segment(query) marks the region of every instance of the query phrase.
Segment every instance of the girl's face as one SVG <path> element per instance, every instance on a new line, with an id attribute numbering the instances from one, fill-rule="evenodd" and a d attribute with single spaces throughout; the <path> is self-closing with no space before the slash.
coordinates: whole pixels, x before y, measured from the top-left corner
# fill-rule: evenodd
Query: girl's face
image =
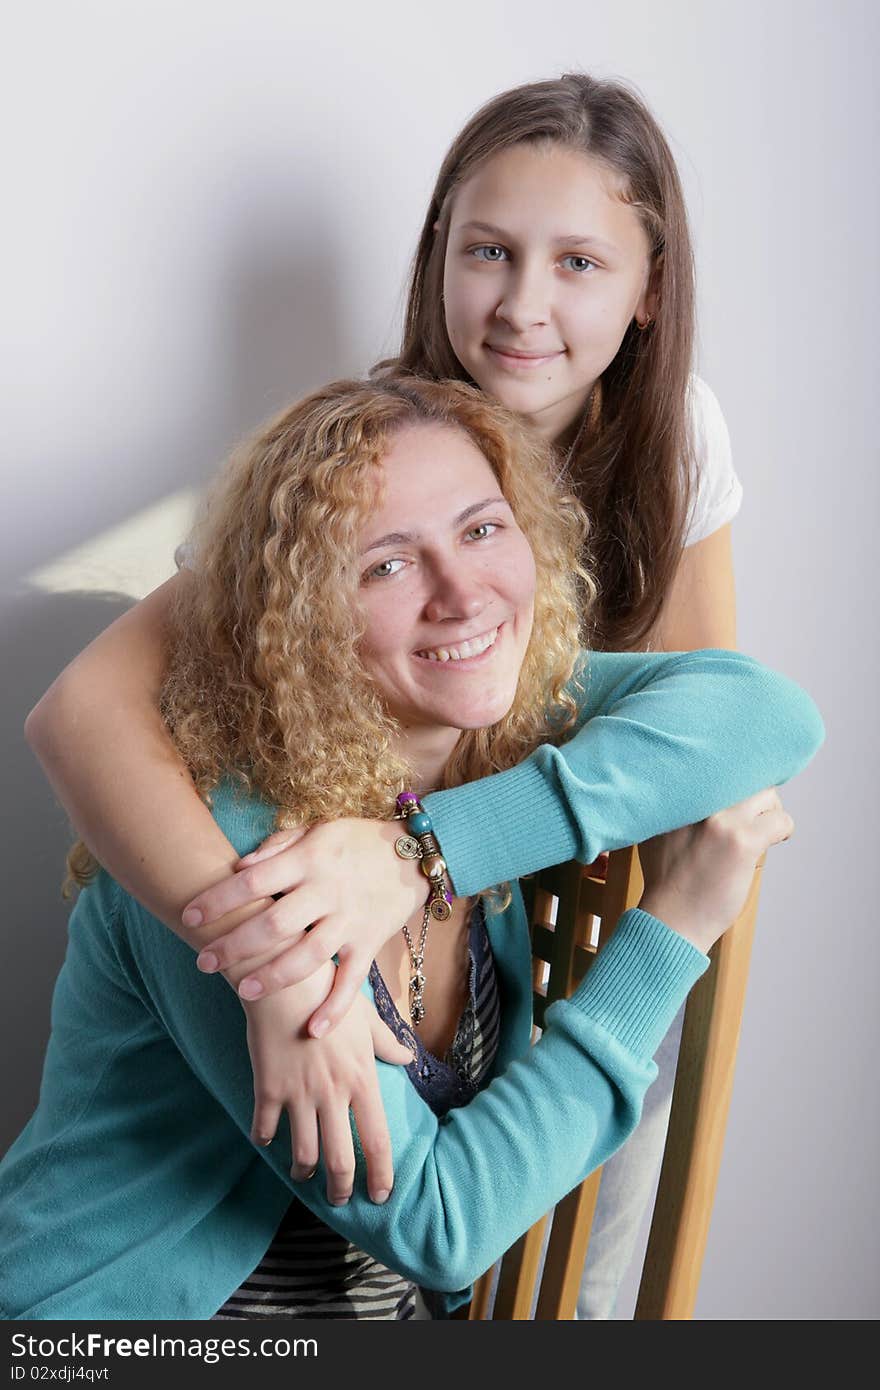
<path id="1" fill-rule="evenodd" d="M 594 383 L 613 359 L 634 316 L 641 321 L 653 311 L 648 238 L 636 211 L 620 199 L 615 174 L 588 156 L 558 145 L 512 147 L 488 160 L 457 190 L 452 208 L 444 274 L 445 315 L 449 339 L 462 366 L 482 389 L 526 418 L 547 438 L 559 440 L 580 420 Z"/>
<path id="2" fill-rule="evenodd" d="M 408 426 L 394 436 L 382 464 L 381 500 L 361 530 L 360 593 L 365 626 L 359 654 L 388 706 L 410 740 L 409 755 L 434 752 L 441 768 L 463 729 L 486 727 L 498 721 L 511 707 L 532 626 L 535 568 L 529 543 L 517 524 L 486 458 L 462 430 L 428 423 Z"/>

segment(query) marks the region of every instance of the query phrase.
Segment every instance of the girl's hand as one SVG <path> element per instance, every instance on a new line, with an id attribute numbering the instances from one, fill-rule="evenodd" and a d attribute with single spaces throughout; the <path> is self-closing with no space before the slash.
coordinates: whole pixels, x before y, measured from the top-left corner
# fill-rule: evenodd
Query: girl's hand
<path id="1" fill-rule="evenodd" d="M 255 852 L 242 859 L 236 872 L 199 895 L 184 911 L 184 925 L 196 926 L 216 920 L 234 908 L 264 897 L 283 894 L 273 905 L 215 941 L 197 957 L 200 970 L 228 970 L 243 961 L 270 956 L 240 980 L 237 991 L 244 1000 L 259 999 L 305 979 L 336 955 L 339 965 L 331 993 L 310 1021 L 309 1030 L 314 1038 L 336 1026 L 348 1011 L 377 953 L 427 897 L 427 883 L 416 862 L 398 858 L 393 843 L 406 830 L 401 822 L 346 818 L 300 830 L 276 832 Z"/>
<path id="2" fill-rule="evenodd" d="M 769 789 L 699 823 L 646 841 L 638 850 L 646 886 L 639 906 L 678 932 L 705 953 L 734 922 L 743 908 L 758 861 L 771 845 L 787 840 L 794 830 L 793 819 L 785 812 L 775 789 Z"/>
<path id="3" fill-rule="evenodd" d="M 399 1044 L 364 995 L 360 995 L 332 1037 L 318 1041 L 305 1035 L 303 1024 L 332 983 L 333 965 L 327 965 L 305 984 L 245 1005 L 248 1043 L 253 1068 L 255 1101 L 251 1138 L 255 1144 L 266 1145 L 275 1137 L 282 1110 L 287 1110 L 290 1126 L 292 1159 L 291 1176 L 302 1183 L 313 1175 L 319 1159 L 319 1136 L 326 1174 L 328 1200 L 336 1206 L 348 1202 L 353 1188 L 355 1161 L 349 1111 L 353 1113 L 366 1163 L 368 1191 L 373 1202 L 385 1202 L 394 1183 L 390 1141 L 379 1088 L 375 1058 L 404 1066 L 414 1059 L 409 1049 Z"/>

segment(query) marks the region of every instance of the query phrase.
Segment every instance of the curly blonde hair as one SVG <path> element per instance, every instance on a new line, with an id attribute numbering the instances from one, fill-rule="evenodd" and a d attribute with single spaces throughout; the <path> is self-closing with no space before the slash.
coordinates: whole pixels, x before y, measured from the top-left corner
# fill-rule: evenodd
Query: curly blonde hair
<path id="1" fill-rule="evenodd" d="M 349 815 L 385 818 L 412 775 L 394 745 L 397 726 L 360 659 L 359 534 L 382 486 L 378 468 L 393 436 L 411 425 L 436 424 L 463 431 L 484 454 L 534 554 L 536 573 L 534 621 L 511 709 L 490 728 L 463 731 L 444 773 L 446 788 L 513 766 L 541 743 L 560 739 L 577 713 L 572 688 L 594 586 L 581 562 L 587 526 L 584 512 L 563 485 L 553 453 L 505 409 L 466 384 L 400 376 L 369 382 L 335 381 L 286 410 L 232 456 L 192 537 L 192 572 L 176 600 L 169 639 L 169 664 L 161 695 L 161 712 L 203 798 L 230 774 L 277 808 L 277 825 L 304 824 Z"/>
<path id="2" fill-rule="evenodd" d="M 162 695 L 162 713 L 203 796 L 231 770 L 278 809 L 279 824 L 356 815 L 385 817 L 411 774 L 395 749 L 396 725 L 360 660 L 358 538 L 378 493 L 378 468 L 393 436 L 406 427 L 427 422 L 463 430 L 483 453 L 534 553 L 537 573 L 534 624 L 511 710 L 492 728 L 463 732 L 445 772 L 446 787 L 514 765 L 541 742 L 560 737 L 574 717 L 575 705 L 569 688 L 581 645 L 581 597 L 593 591 L 580 562 L 586 525 L 582 510 L 555 478 L 553 455 L 505 410 L 462 383 L 439 383 L 404 376 L 374 383 L 335 381 L 281 414 L 232 458 L 196 533 L 192 575 L 177 604 L 169 668 Z"/>

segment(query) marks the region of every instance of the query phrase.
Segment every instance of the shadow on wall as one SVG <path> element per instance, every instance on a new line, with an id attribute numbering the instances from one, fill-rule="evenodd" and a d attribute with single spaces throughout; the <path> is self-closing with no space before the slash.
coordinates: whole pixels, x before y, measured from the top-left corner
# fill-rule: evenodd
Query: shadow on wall
<path id="1" fill-rule="evenodd" d="M 50 594 L 31 588 L 19 593 L 0 619 L 0 662 L 4 675 L 4 700 L 0 754 L 3 768 L 2 839 L 4 853 L 5 925 L 0 946 L 0 1016 L 3 1022 L 2 1055 L 14 1062 L 6 1070 L 0 1126 L 0 1150 L 4 1150 L 21 1129 L 36 1101 L 49 1025 L 50 996 L 65 950 L 69 905 L 61 899 L 65 857 L 74 835 L 23 736 L 23 725 L 28 712 L 62 667 L 83 647 L 133 603 L 127 595 L 95 593 Z"/>
<path id="2" fill-rule="evenodd" d="M 203 486 L 235 444 L 271 414 L 332 378 L 352 374 L 371 364 L 352 361 L 348 312 L 340 297 L 339 275 L 332 246 L 333 228 L 319 192 L 306 184 L 301 193 L 314 221 L 310 236 L 300 226 L 281 223 L 264 233 L 261 224 L 272 225 L 265 208 L 254 208 L 255 226 L 240 226 L 225 246 L 218 279 L 182 309 L 198 324 L 186 334 L 193 341 L 192 360 L 172 360 L 172 366 L 147 357 L 131 387 L 131 399 L 115 404 L 119 422 L 108 444 L 105 434 L 98 449 L 86 430 L 70 431 L 51 458 L 50 476 L 65 479 L 63 487 L 24 490 L 17 505 L 13 494 L 4 546 L 0 548 L 0 588 L 13 587 L 33 571 L 182 489 Z M 19 463 L 36 477 L 45 477 L 47 460 L 35 453 Z M 174 339 L 178 306 L 168 306 L 167 333 Z M 102 350 L 111 360 L 115 346 L 109 339 Z M 56 403 L 47 398 L 43 408 L 51 415 Z"/>
<path id="3" fill-rule="evenodd" d="M 252 428 L 269 416 L 331 380 L 363 373 L 372 363 L 355 362 L 349 345 L 350 335 L 343 320 L 344 307 L 340 299 L 338 266 L 330 249 L 298 256 L 292 240 L 261 246 L 256 256 L 252 246 L 228 267 L 227 277 L 230 311 L 227 374 L 230 389 L 224 401 L 225 436 L 218 445 L 223 456 L 236 441 L 236 433 Z M 332 232 L 322 231 L 320 240 L 330 244 Z"/>
<path id="4" fill-rule="evenodd" d="M 326 380 L 353 372 L 332 244 L 332 227 L 320 188 L 303 186 L 301 202 L 308 208 L 308 225 L 283 224 L 257 207 L 226 248 L 222 274 L 210 303 L 202 304 L 205 362 L 194 364 L 186 382 L 170 381 L 160 409 L 146 399 L 133 400 L 111 456 L 70 457 L 64 475 L 76 481 L 76 497 L 56 495 L 55 516 L 41 500 L 38 526 L 25 513 L 16 517 L 19 535 L 0 551 L 0 584 L 20 585 L 20 578 L 168 495 L 202 481 L 241 437 L 268 415 Z M 29 1117 L 38 1094 L 53 985 L 64 954 L 69 906 L 61 898 L 65 856 L 74 836 L 21 731 L 27 714 L 65 664 L 134 602 L 128 595 L 90 591 L 51 592 L 14 586 L 0 609 L 0 642 L 4 695 L 0 737 L 3 775 L 2 829 L 7 907 L 0 957 L 0 1009 L 3 1055 L 11 1060 L 0 1119 L 0 1152 L 4 1151 Z M 86 485 L 88 506 L 78 505 Z M 120 582 L 109 577 L 101 581 L 111 588 Z"/>

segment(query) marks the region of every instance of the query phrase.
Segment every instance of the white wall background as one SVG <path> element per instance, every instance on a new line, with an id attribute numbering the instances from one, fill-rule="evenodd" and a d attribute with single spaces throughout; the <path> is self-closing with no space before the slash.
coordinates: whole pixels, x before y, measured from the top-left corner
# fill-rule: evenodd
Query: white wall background
<path id="1" fill-rule="evenodd" d="M 394 346 L 407 264 L 441 154 L 461 123 L 490 93 L 575 66 L 636 81 L 670 134 L 685 180 L 696 234 L 701 288 L 701 369 L 723 402 L 747 499 L 735 529 L 742 647 L 807 684 L 825 714 L 829 741 L 816 763 L 785 795 L 799 828 L 767 872 L 726 1148 L 697 1314 L 700 1319 L 849 1319 L 879 1314 L 876 1228 L 878 941 L 865 871 L 873 848 L 877 589 L 869 562 L 876 534 L 877 140 L 877 8 L 868 1 L 622 0 L 610 7 L 574 0 L 399 3 L 305 8 L 272 0 L 62 4 L 23 6 L 6 25 L 3 66 L 3 382 L 0 656 L 2 670 L 4 1058 L 14 1061 L 2 1113 L 6 1139 L 19 1130 L 36 1096 L 52 982 L 63 951 L 65 912 L 56 895 L 66 828 L 20 737 L 23 716 L 61 665 L 124 605 L 166 575 L 194 493 L 236 437 L 288 399 L 332 376 L 360 371 Z"/>

